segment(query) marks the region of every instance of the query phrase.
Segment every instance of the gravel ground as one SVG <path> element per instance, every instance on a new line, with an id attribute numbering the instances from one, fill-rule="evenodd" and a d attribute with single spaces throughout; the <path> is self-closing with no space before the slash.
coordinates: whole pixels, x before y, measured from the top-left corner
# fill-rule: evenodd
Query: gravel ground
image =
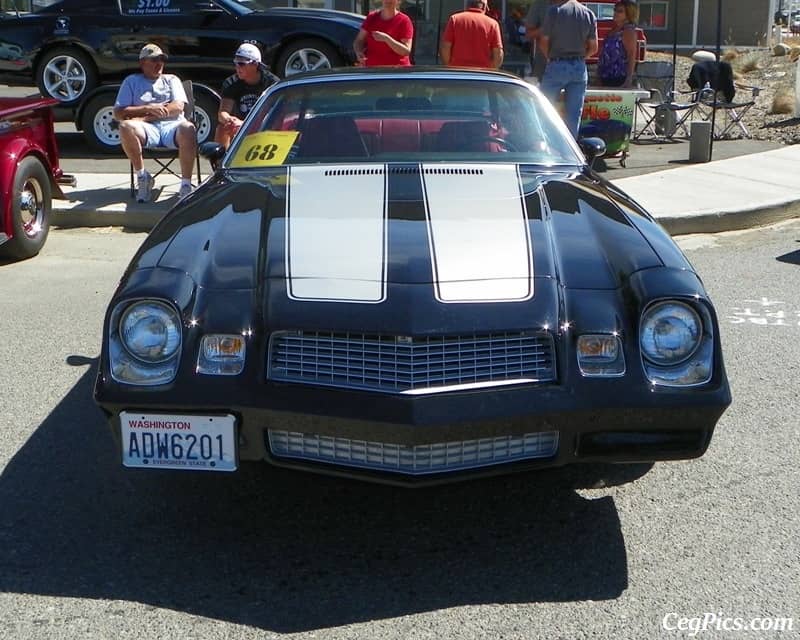
<path id="1" fill-rule="evenodd" d="M 746 114 L 743 121 L 755 139 L 764 140 L 785 144 L 800 144 L 800 118 L 794 116 L 795 77 L 798 62 L 792 62 L 794 56 L 774 56 L 770 50 L 738 52 L 734 50 L 723 50 L 723 58 L 731 63 L 738 83 L 760 87 L 760 93 L 756 98 L 756 103 Z M 676 63 L 677 89 L 682 90 L 690 89 L 686 83 L 693 61 L 690 57 L 678 56 Z M 790 113 L 773 113 L 773 102 L 777 96 L 790 105 Z M 650 51 L 647 55 L 647 60 L 672 60 L 672 53 L 654 52 Z M 747 89 L 738 89 L 735 101 L 746 101 L 752 95 Z"/>

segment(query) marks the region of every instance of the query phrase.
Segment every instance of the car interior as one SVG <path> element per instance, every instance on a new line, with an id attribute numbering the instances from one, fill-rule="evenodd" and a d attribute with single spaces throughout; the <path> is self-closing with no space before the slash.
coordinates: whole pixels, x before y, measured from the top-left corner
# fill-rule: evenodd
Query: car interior
<path id="1" fill-rule="evenodd" d="M 553 132 L 537 110 L 534 97 L 524 102 L 503 93 L 517 89 L 499 85 L 496 92 L 464 84 L 460 91 L 440 90 L 435 86 L 416 84 L 399 88 L 397 83 L 375 90 L 376 82 L 365 89 L 365 83 L 354 82 L 351 89 L 339 86 L 311 93 L 295 89 L 274 94 L 262 117 L 249 119 L 245 126 L 246 133 L 269 131 L 297 131 L 299 135 L 289 156 L 288 163 L 374 159 L 380 161 L 408 161 L 438 159 L 574 164 L 574 153 L 559 140 L 560 132 Z"/>

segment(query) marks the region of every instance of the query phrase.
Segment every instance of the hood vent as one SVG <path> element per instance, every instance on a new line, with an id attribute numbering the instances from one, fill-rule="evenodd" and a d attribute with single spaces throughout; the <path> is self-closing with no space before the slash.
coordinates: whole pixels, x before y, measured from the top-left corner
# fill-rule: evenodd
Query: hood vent
<path id="1" fill-rule="evenodd" d="M 473 168 L 447 167 L 427 167 L 422 169 L 418 166 L 389 166 L 385 168 L 365 168 L 329 169 L 324 171 L 324 177 L 350 176 L 371 175 L 383 175 L 387 173 L 391 175 L 414 175 L 422 173 L 429 175 L 484 175 L 483 169 Z"/>
<path id="2" fill-rule="evenodd" d="M 423 173 L 430 175 L 483 175 L 484 173 L 483 169 L 469 168 L 458 168 L 450 167 L 438 168 L 426 167 Z"/>
<path id="3" fill-rule="evenodd" d="M 394 175 L 418 175 L 420 172 L 420 168 L 417 164 L 413 166 L 391 166 L 387 167 L 389 174 Z"/>
<path id="4" fill-rule="evenodd" d="M 384 168 L 363 168 L 361 169 L 333 169 L 324 171 L 324 176 L 328 177 L 339 176 L 377 175 L 384 175 Z"/>

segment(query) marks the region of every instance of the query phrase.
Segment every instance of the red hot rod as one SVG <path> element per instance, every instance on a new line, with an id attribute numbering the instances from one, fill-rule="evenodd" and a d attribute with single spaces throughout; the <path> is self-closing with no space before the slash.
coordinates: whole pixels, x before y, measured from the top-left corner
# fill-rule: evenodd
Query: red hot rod
<path id="1" fill-rule="evenodd" d="M 58 149 L 54 132 L 52 106 L 58 102 L 48 98 L 0 98 L 0 259 L 22 259 L 36 255 L 42 248 L 49 232 L 52 196 L 64 197 L 59 184 L 75 184 L 74 177 L 65 175 L 59 165 Z"/>

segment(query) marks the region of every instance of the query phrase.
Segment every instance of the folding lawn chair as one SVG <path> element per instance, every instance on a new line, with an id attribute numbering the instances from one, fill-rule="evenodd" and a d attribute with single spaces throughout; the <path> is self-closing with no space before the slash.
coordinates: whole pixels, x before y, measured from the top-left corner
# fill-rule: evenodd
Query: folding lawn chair
<path id="1" fill-rule="evenodd" d="M 706 120 L 711 120 L 715 110 L 722 118 L 714 118 L 716 126 L 714 137 L 718 139 L 729 137 L 729 132 L 737 128 L 746 139 L 752 136 L 743 121 L 744 116 L 755 104 L 755 99 L 760 93 L 761 88 L 734 82 L 733 72 L 729 63 L 722 61 L 706 61 L 693 65 L 687 82 L 691 88 L 701 91 L 698 101 L 700 114 Z M 737 89 L 745 89 L 750 91 L 750 100 L 735 101 Z"/>
<path id="2" fill-rule="evenodd" d="M 164 172 L 180 178 L 180 173 L 175 171 L 171 165 L 179 159 L 178 149 L 173 149 L 166 147 L 144 147 L 143 152 L 144 161 L 153 160 L 160 168 L 152 175 L 153 180 Z M 196 125 L 198 125 L 195 111 L 194 102 L 193 84 L 190 79 L 182 82 L 187 97 L 187 101 L 184 107 L 184 117 Z M 135 197 L 135 172 L 132 164 L 130 164 L 130 189 L 131 197 Z M 200 157 L 198 152 L 196 158 L 197 181 L 199 185 L 201 180 Z"/>
<path id="3" fill-rule="evenodd" d="M 650 98 L 637 101 L 637 112 L 645 124 L 632 136 L 637 141 L 643 134 L 659 139 L 672 139 L 680 130 L 687 138 L 689 134 L 687 123 L 698 106 L 694 98 L 679 102 L 674 98 L 678 95 L 686 95 L 674 90 L 674 67 L 671 62 L 653 61 L 644 61 L 637 65 L 637 78 L 639 86 L 643 89 L 650 91 Z"/>

